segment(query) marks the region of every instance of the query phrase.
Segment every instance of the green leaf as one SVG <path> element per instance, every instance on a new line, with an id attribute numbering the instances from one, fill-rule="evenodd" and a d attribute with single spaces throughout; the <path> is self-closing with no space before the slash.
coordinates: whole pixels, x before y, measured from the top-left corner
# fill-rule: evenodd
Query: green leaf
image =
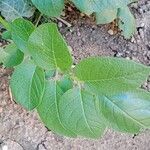
<path id="1" fill-rule="evenodd" d="M 118 8 L 126 6 L 128 2 L 128 0 L 124 1 L 125 0 L 72 0 L 73 2 L 79 10 L 89 15 L 90 14 L 92 14 L 94 12 L 102 12 L 107 10 L 118 9 Z"/>
<path id="2" fill-rule="evenodd" d="M 70 78 L 69 75 L 64 75 L 58 82 L 58 84 L 64 93 L 70 89 L 73 88 L 73 82 Z"/>
<path id="3" fill-rule="evenodd" d="M 64 94 L 61 98 L 59 104 L 59 111 L 62 122 L 67 129 L 70 130 L 76 134 L 80 136 L 86 137 L 89 138 L 97 138 L 101 137 L 105 129 L 105 126 L 103 120 L 99 114 L 99 109 L 98 100 L 95 96 L 84 90 L 82 90 L 77 87 L 75 88 L 70 90 L 65 93 Z"/>
<path id="4" fill-rule="evenodd" d="M 44 14 L 51 17 L 56 17 L 60 16 L 61 13 L 64 7 L 64 0 L 44 0 L 44 3 L 43 0 L 32 0 L 33 3 L 39 10 L 40 11 Z"/>
<path id="5" fill-rule="evenodd" d="M 135 63 L 135 62 L 124 59 L 115 58 L 107 57 L 103 57 L 99 58 L 97 57 L 95 58 L 89 58 L 82 61 L 75 67 L 75 75 L 78 79 L 79 81 L 83 82 L 84 86 L 89 89 L 95 92 L 100 93 L 115 93 L 119 91 L 124 91 L 133 89 L 141 86 L 141 84 L 145 81 L 147 77 L 150 73 L 150 68 L 145 66 L 141 64 Z"/>
<path id="6" fill-rule="evenodd" d="M 133 90 L 135 91 L 123 92 L 113 95 L 101 95 L 99 96 L 99 100 L 101 108 L 100 109 L 102 113 L 107 120 L 109 122 L 111 127 L 120 131 L 133 133 L 137 133 L 142 128 L 150 128 L 150 93 L 146 92 L 142 90 Z"/>
<path id="7" fill-rule="evenodd" d="M 2 38 L 6 40 L 11 39 L 11 31 L 6 31 L 2 33 Z"/>
<path id="8" fill-rule="evenodd" d="M 119 27 L 123 32 L 124 37 L 127 39 L 131 38 L 131 37 L 136 31 L 136 25 L 134 17 L 130 11 L 128 7 L 123 7 L 125 8 L 120 8 L 118 11 L 118 18 L 120 19 L 119 23 Z"/>
<path id="9" fill-rule="evenodd" d="M 35 27 L 34 26 L 30 21 L 23 19 L 19 18 L 19 19 L 14 20 L 11 25 L 12 33 L 12 38 L 15 43 L 20 50 L 25 53 L 28 53 L 28 41 L 30 34 L 34 31 Z"/>
<path id="10" fill-rule="evenodd" d="M 40 104 L 37 108 L 38 113 L 41 119 L 48 128 L 53 131 L 61 135 L 64 135 L 72 137 L 76 137 L 76 134 L 75 134 L 69 130 L 65 128 L 60 117 L 60 113 L 59 110 L 58 105 L 60 101 L 60 97 L 63 95 L 63 91 L 61 89 L 57 84 L 55 81 L 47 81 L 45 87 L 45 91 L 42 100 Z"/>
<path id="11" fill-rule="evenodd" d="M 35 66 L 32 62 L 28 61 L 27 63 L 27 61 L 23 63 L 15 68 L 15 70 L 11 78 L 10 86 L 11 86 L 12 93 L 14 97 L 16 102 L 20 104 L 25 108 L 28 110 L 31 110 L 38 106 L 39 103 L 42 97 L 43 92 L 44 92 L 45 76 L 44 71 L 40 68 Z"/>
<path id="12" fill-rule="evenodd" d="M 0 0 L 0 11 L 2 15 L 3 16 L 4 16 L 6 20 L 11 21 L 17 19 L 15 18 L 26 17 L 30 17 L 32 16 L 34 11 L 33 7 L 29 5 L 29 0 Z"/>
<path id="13" fill-rule="evenodd" d="M 66 43 L 58 31 L 56 25 L 52 23 L 53 24 L 46 23 L 48 24 L 44 24 L 35 29 L 35 30 L 31 35 L 29 39 L 29 47 L 30 53 L 34 60 L 37 65 L 47 70 L 54 70 L 59 68 L 60 70 L 64 71 L 69 70 L 72 64 L 72 59 L 68 49 L 68 47 Z"/>
<path id="14" fill-rule="evenodd" d="M 24 55 L 16 46 L 15 44 L 10 44 L 6 46 L 5 51 L 7 54 L 5 55 L 7 55 L 4 60 L 3 63 L 5 67 L 13 67 L 18 65 L 23 61 Z"/>
<path id="15" fill-rule="evenodd" d="M 1 65 L 4 61 L 7 55 L 7 54 L 4 50 L 4 49 L 0 47 L 0 63 Z"/>
<path id="16" fill-rule="evenodd" d="M 96 15 L 96 20 L 97 24 L 106 24 L 111 22 L 117 18 L 117 9 L 106 9 L 100 12 L 97 12 Z"/>

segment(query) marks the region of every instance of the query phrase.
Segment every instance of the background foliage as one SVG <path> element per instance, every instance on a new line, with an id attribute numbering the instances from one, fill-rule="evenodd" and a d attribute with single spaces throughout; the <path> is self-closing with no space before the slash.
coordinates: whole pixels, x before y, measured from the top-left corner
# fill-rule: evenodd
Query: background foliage
<path id="1" fill-rule="evenodd" d="M 128 3 L 129 4 L 136 1 L 137 0 L 91 0 L 70 0 L 69 3 L 73 3 L 80 11 L 88 15 L 95 14 L 97 24 L 104 24 L 112 22 L 114 19 L 118 19 L 118 24 L 119 28 L 123 31 L 123 34 L 125 38 L 130 38 L 133 34 L 135 31 L 135 20 L 128 7 Z M 11 21 L 17 18 L 22 17 L 31 17 L 33 14 L 35 9 L 34 6 L 43 14 L 44 14 L 50 17 L 56 17 L 60 16 L 65 6 L 65 3 L 68 3 L 68 1 L 60 0 L 54 0 L 56 1 L 50 0 L 22 0 L 0 0 L 0 10 L 1 14 L 6 18 L 4 19 Z"/>

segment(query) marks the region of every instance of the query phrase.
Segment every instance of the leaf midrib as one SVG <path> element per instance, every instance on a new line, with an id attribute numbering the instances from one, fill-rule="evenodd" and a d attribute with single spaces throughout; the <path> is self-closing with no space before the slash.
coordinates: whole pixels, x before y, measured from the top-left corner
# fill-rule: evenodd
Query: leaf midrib
<path id="1" fill-rule="evenodd" d="M 95 134 L 92 130 L 92 129 L 89 124 L 86 116 L 84 108 L 82 98 L 83 100 L 82 96 L 82 92 L 80 88 L 79 91 L 80 95 L 79 93 L 80 96 L 81 108 L 83 112 L 83 117 L 84 115 L 85 122 L 87 125 L 87 126 L 92 134 L 95 136 Z"/>

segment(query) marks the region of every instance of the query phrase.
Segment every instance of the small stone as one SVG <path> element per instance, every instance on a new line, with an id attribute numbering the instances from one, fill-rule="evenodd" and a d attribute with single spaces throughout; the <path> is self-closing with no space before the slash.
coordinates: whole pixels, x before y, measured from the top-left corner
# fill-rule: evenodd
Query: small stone
<path id="1" fill-rule="evenodd" d="M 63 25 L 61 22 L 58 22 L 58 26 L 60 29 Z"/>
<path id="2" fill-rule="evenodd" d="M 144 27 L 145 25 L 144 21 L 142 24 L 141 22 L 141 27 Z"/>
<path id="3" fill-rule="evenodd" d="M 122 53 L 118 52 L 116 55 L 116 57 L 121 57 L 122 55 Z"/>
<path id="4" fill-rule="evenodd" d="M 91 36 L 90 39 L 91 43 L 93 40 L 93 38 Z"/>
<path id="5" fill-rule="evenodd" d="M 110 29 L 109 31 L 108 29 L 108 33 L 111 35 L 113 35 L 114 34 L 113 30 Z"/>
<path id="6" fill-rule="evenodd" d="M 68 7 L 68 11 L 72 12 L 73 11 L 71 7 Z"/>
<path id="7" fill-rule="evenodd" d="M 78 36 L 79 36 L 80 38 L 81 34 L 78 30 L 77 35 Z"/>
<path id="8" fill-rule="evenodd" d="M 130 60 L 130 57 L 126 57 L 127 60 Z"/>
<path id="9" fill-rule="evenodd" d="M 140 35 L 141 38 L 144 39 L 144 32 L 141 28 L 139 31 Z"/>
<path id="10" fill-rule="evenodd" d="M 80 16 L 83 17 L 86 15 L 84 13 L 80 13 Z"/>
<path id="11" fill-rule="evenodd" d="M 139 62 L 139 61 L 136 57 L 132 57 L 132 61 L 133 60 L 137 62 Z"/>
<path id="12" fill-rule="evenodd" d="M 8 146 L 7 145 L 3 145 L 5 146 L 2 146 L 2 150 L 8 150 Z"/>
<path id="13" fill-rule="evenodd" d="M 136 43 L 134 36 L 133 38 L 132 36 L 131 41 L 132 43 Z"/>
<path id="14" fill-rule="evenodd" d="M 46 150 L 44 146 L 43 145 L 39 145 L 38 150 Z"/>

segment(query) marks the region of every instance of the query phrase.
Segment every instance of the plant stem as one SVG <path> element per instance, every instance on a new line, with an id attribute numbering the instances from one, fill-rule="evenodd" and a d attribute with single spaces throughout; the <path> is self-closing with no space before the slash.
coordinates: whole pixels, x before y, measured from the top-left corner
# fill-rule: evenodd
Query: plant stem
<path id="1" fill-rule="evenodd" d="M 10 27 L 8 22 L 6 21 L 0 16 L 0 23 L 8 30 L 10 30 Z"/>
<path id="2" fill-rule="evenodd" d="M 40 14 L 36 22 L 35 27 L 37 27 L 40 21 L 43 14 Z"/>

